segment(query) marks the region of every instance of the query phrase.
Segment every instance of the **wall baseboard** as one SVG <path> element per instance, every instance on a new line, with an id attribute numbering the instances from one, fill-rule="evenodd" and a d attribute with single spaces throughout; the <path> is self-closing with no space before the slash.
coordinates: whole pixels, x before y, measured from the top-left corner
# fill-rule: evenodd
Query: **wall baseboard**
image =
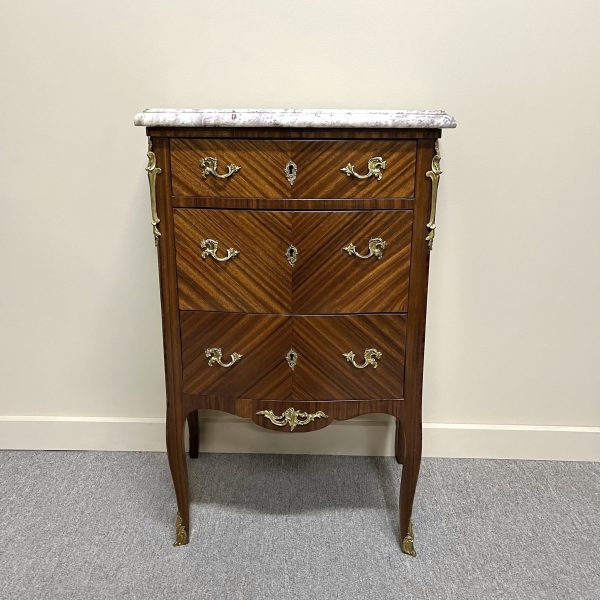
<path id="1" fill-rule="evenodd" d="M 433 457 L 452 457 L 543 460 L 600 461 L 600 427 L 424 423 L 423 455 Z M 210 412 L 201 415 L 201 451 L 231 453 L 268 453 L 391 456 L 393 451 L 395 428 L 392 418 L 376 415 L 335 423 L 324 429 L 304 435 L 283 435 L 279 432 L 263 429 L 248 421 L 232 416 L 216 416 Z M 164 418 L 63 417 L 30 416 L 0 416 L 0 449 L 40 450 L 161 451 L 165 450 Z"/>

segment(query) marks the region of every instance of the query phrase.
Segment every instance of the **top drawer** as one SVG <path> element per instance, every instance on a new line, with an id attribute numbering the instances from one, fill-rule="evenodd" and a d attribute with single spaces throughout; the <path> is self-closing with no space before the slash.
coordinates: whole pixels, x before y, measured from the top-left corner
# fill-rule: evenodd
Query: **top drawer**
<path id="1" fill-rule="evenodd" d="M 416 157 L 416 141 L 410 140 L 326 141 L 228 140 L 206 138 L 202 139 L 171 139 L 171 160 L 172 188 L 174 196 L 189 196 L 235 198 L 311 199 L 326 198 L 410 198 L 414 196 Z"/>

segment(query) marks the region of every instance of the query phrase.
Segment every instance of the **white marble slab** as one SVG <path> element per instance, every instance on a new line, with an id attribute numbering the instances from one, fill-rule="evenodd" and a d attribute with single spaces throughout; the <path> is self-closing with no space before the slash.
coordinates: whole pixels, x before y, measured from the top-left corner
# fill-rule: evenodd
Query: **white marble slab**
<path id="1" fill-rule="evenodd" d="M 332 109 L 187 109 L 151 108 L 137 114 L 134 120 L 134 125 L 150 127 L 276 127 L 349 128 L 456 128 L 456 120 L 442 110 L 354 110 Z"/>

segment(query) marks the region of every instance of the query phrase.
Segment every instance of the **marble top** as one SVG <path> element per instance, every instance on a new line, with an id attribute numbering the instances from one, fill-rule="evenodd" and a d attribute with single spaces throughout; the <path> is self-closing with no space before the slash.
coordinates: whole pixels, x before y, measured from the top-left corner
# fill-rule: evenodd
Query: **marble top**
<path id="1" fill-rule="evenodd" d="M 193 109 L 151 108 L 137 114 L 134 120 L 134 125 L 150 127 L 271 127 L 356 128 L 456 128 L 455 118 L 440 110 L 370 110 L 358 109 L 354 110 L 338 109 Z"/>

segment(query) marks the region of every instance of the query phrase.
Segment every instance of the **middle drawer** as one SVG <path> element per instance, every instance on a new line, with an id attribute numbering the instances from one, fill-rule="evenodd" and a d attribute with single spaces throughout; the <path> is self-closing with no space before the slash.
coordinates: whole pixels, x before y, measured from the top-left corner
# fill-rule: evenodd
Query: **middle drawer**
<path id="1" fill-rule="evenodd" d="M 296 212 L 195 209 L 174 209 L 177 272 L 180 309 L 214 311 L 260 313 L 295 313 L 310 314 L 407 312 L 413 214 L 411 210 L 361 211 L 300 211 Z"/>

